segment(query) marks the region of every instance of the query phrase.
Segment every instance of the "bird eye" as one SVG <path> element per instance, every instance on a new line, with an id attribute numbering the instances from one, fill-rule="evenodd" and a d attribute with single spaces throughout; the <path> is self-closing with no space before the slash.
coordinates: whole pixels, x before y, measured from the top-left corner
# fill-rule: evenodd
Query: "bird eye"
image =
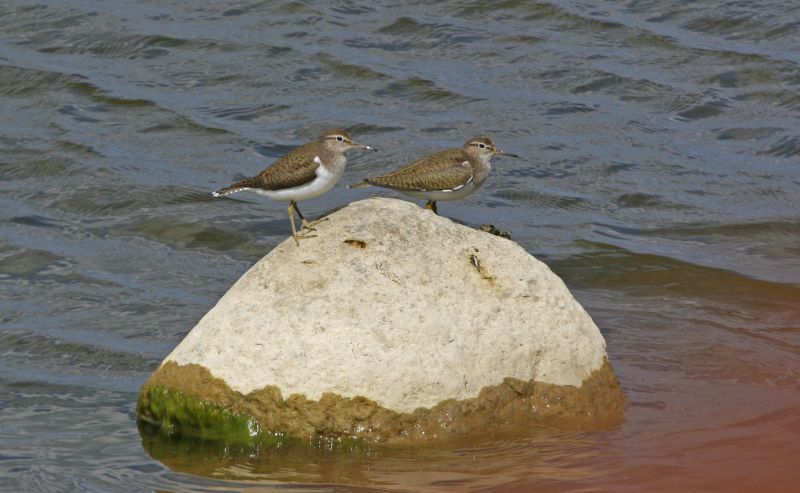
<path id="1" fill-rule="evenodd" d="M 479 143 L 479 147 L 482 149 L 486 147 L 486 145 L 482 143 Z"/>
<path id="2" fill-rule="evenodd" d="M 342 136 L 338 136 L 337 135 L 336 140 L 341 142 L 342 141 L 344 140 Z"/>

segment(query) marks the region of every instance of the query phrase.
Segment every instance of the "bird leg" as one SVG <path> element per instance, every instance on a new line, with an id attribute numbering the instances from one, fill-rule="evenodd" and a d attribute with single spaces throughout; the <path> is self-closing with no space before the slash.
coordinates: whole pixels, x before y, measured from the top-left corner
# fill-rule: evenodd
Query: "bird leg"
<path id="1" fill-rule="evenodd" d="M 304 233 L 299 234 L 297 233 L 295 224 L 294 219 L 294 212 L 296 211 L 300 217 L 303 222 L 303 226 L 305 227 L 305 220 L 297 207 L 296 201 L 291 200 L 287 211 L 289 215 L 293 239 L 298 247 L 300 239 L 312 238 L 316 235 L 302 234 Z"/>
<path id="2" fill-rule="evenodd" d="M 292 232 L 292 236 L 297 246 L 299 247 L 299 240 L 297 236 L 296 229 L 294 221 L 294 201 L 291 201 L 288 209 L 288 213 L 290 220 L 291 228 Z"/>
<path id="3" fill-rule="evenodd" d="M 425 208 L 432 210 L 434 213 L 438 215 L 438 209 L 437 211 L 436 201 L 430 200 L 426 202 Z"/>
<path id="4" fill-rule="evenodd" d="M 328 216 L 314 221 L 307 221 L 302 214 L 299 209 L 296 202 L 292 202 L 295 211 L 296 211 L 302 222 L 301 230 L 306 229 L 310 231 L 317 231 L 313 226 L 321 222 L 328 220 Z"/>

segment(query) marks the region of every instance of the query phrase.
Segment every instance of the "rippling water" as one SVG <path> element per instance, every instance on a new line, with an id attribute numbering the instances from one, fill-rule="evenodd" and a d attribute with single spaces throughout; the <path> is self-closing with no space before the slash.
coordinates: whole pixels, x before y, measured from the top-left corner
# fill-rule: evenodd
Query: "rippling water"
<path id="1" fill-rule="evenodd" d="M 212 491 L 257 489 L 423 491 L 642 490 L 792 491 L 800 477 L 800 61 L 800 4 L 774 1 L 480 2 L 309 2 L 293 1 L 184 2 L 67 0 L 45 3 L 10 0 L 0 3 L 0 487 L 12 491 Z M 422 453 L 294 453 L 273 457 L 231 454 L 206 445 L 192 448 L 204 458 L 176 456 L 171 469 L 146 454 L 132 412 L 138 388 L 165 355 L 248 267 L 289 234 L 284 205 L 249 197 L 212 201 L 208 192 L 260 170 L 273 159 L 332 125 L 342 125 L 382 153 L 354 155 L 338 189 L 303 206 L 312 218 L 381 190 L 345 190 L 343 184 L 394 168 L 442 146 L 456 146 L 481 131 L 524 160 L 498 159 L 487 185 L 462 203 L 440 203 L 440 213 L 468 224 L 494 223 L 561 274 L 604 332 L 611 358 L 629 400 L 626 423 L 606 432 L 543 431 L 515 442 L 497 441 Z"/>

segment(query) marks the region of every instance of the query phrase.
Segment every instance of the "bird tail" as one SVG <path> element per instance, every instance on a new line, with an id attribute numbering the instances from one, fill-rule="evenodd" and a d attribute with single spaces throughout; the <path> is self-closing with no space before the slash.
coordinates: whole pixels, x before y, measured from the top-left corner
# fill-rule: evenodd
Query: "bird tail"
<path id="1" fill-rule="evenodd" d="M 348 185 L 347 189 L 348 188 L 350 189 L 368 187 L 366 186 L 371 186 L 371 184 L 368 179 L 366 179 L 362 181 L 354 184 Z"/>
<path id="2" fill-rule="evenodd" d="M 237 192 L 245 190 L 252 188 L 256 188 L 258 185 L 256 178 L 248 178 L 225 188 L 219 190 L 212 193 L 212 197 L 220 197 L 228 195 Z"/>

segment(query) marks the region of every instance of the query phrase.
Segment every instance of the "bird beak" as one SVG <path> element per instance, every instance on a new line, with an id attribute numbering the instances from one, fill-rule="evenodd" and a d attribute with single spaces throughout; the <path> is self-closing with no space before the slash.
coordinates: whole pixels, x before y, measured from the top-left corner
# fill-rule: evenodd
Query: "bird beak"
<path id="1" fill-rule="evenodd" d="M 378 150 L 370 146 L 356 143 L 355 142 L 351 142 L 351 145 L 354 147 L 361 148 L 367 150 L 376 151 Z"/>
<path id="2" fill-rule="evenodd" d="M 497 150 L 496 148 L 496 154 L 515 158 L 519 158 L 520 156 L 516 154 L 510 153 L 509 153 L 498 148 Z"/>

